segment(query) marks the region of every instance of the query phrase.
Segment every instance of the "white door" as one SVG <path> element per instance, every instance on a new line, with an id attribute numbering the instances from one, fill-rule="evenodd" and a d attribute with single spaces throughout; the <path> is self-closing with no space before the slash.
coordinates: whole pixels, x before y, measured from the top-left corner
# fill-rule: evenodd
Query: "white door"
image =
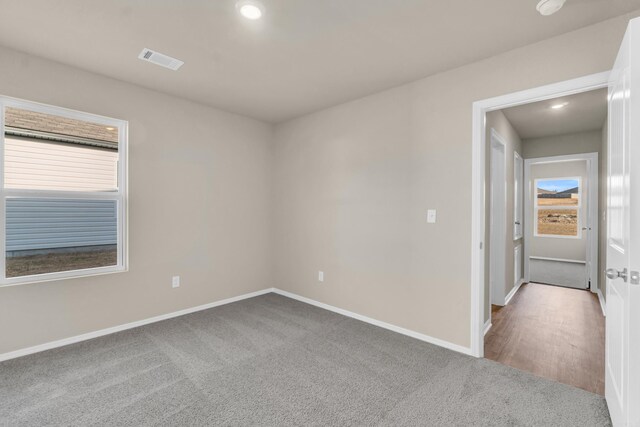
<path id="1" fill-rule="evenodd" d="M 491 220 L 490 229 L 490 298 L 491 304 L 503 306 L 505 304 L 506 274 L 505 270 L 506 250 L 506 170 L 505 145 L 497 135 L 492 131 L 491 146 L 491 197 L 490 216 Z"/>
<path id="2" fill-rule="evenodd" d="M 528 267 L 528 279 L 533 282 L 583 289 L 587 288 L 589 283 L 587 251 L 589 232 L 588 210 L 590 205 L 589 180 L 589 163 L 592 158 L 597 163 L 595 154 L 581 154 L 570 156 L 560 156 L 530 159 L 526 163 L 528 192 L 529 196 L 527 210 L 531 221 L 526 221 L 526 247 Z"/>
<path id="3" fill-rule="evenodd" d="M 524 210 L 523 206 L 524 202 L 524 186 L 523 182 L 524 176 L 524 159 L 516 152 L 514 152 L 514 232 L 513 241 L 523 238 Z M 518 281 L 519 279 L 521 276 L 518 276 Z"/>
<path id="4" fill-rule="evenodd" d="M 609 93 L 609 156 L 608 181 L 607 284 L 606 349 L 606 383 L 605 394 L 613 423 L 617 426 L 640 426 L 640 287 L 636 271 L 640 271 L 640 92 L 640 19 L 635 19 L 630 22 L 611 75 Z"/>

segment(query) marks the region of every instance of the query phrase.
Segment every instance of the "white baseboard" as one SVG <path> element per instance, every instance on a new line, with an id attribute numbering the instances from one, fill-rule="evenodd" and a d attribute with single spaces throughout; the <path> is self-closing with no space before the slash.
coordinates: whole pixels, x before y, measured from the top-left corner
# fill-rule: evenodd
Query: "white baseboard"
<path id="1" fill-rule="evenodd" d="M 157 316 L 116 326 L 99 330 L 42 344 L 0 354 L 0 362 L 35 353 L 91 339 L 160 321 L 181 316 L 219 306 L 262 295 L 273 292 L 273 288 L 266 289 L 218 301 Z"/>
<path id="2" fill-rule="evenodd" d="M 491 319 L 488 319 L 485 323 L 484 327 L 484 331 L 483 335 L 487 336 L 485 335 L 488 333 L 492 326 Z"/>
<path id="3" fill-rule="evenodd" d="M 126 330 L 169 319 L 231 303 L 266 294 L 271 292 L 309 304 L 380 327 L 464 354 L 471 355 L 471 349 L 407 329 L 374 319 L 288 292 L 275 288 L 268 288 L 262 290 L 202 305 L 165 314 L 104 329 L 70 337 L 42 344 L 0 354 L 0 362 L 52 349 Z"/>
<path id="4" fill-rule="evenodd" d="M 365 316 L 343 309 L 320 302 L 286 291 L 274 287 L 273 292 L 277 294 L 303 302 L 327 310 L 352 318 L 417 339 L 467 355 L 472 355 L 470 348 L 466 347 L 410 330 Z"/>
<path id="5" fill-rule="evenodd" d="M 601 289 L 597 289 L 597 294 L 600 304 L 603 315 L 604 316 L 606 317 L 606 302 L 603 296 Z"/>
<path id="6" fill-rule="evenodd" d="M 523 283 L 525 283 L 524 279 L 520 279 L 517 284 L 516 284 L 505 298 L 504 306 L 505 305 L 506 306 L 510 301 Z"/>

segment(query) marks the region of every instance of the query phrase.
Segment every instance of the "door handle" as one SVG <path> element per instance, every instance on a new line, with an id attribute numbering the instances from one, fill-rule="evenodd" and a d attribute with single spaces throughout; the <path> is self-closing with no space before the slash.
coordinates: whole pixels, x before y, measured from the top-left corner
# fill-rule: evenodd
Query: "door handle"
<path id="1" fill-rule="evenodd" d="M 520 222 L 519 221 L 515 221 L 516 226 L 517 225 L 520 225 Z"/>
<path id="2" fill-rule="evenodd" d="M 628 275 L 628 271 L 626 267 L 621 271 L 611 268 L 610 268 L 606 270 L 606 277 L 612 280 L 619 278 L 622 278 L 624 282 L 627 282 Z"/>

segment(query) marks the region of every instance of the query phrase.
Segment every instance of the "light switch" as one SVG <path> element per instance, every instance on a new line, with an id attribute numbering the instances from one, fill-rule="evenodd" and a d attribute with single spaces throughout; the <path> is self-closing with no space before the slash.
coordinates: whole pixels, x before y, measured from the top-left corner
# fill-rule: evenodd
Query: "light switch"
<path id="1" fill-rule="evenodd" d="M 427 211 L 427 222 L 430 223 L 436 223 L 436 211 L 435 209 L 431 209 Z"/>

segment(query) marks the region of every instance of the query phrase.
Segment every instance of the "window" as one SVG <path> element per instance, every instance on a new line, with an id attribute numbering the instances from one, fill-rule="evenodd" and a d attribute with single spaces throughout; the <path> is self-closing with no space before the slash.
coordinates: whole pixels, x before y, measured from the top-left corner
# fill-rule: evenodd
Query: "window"
<path id="1" fill-rule="evenodd" d="M 535 179 L 536 194 L 535 213 L 535 236 L 579 238 L 581 233 L 579 211 L 581 204 L 581 178 L 554 178 L 552 179 Z"/>
<path id="2" fill-rule="evenodd" d="M 0 190 L 2 203 L 0 211 L 0 225 L 4 233 L 0 240 L 5 256 L 0 258 L 0 284 L 7 285 L 115 272 L 126 270 L 126 151 L 127 122 L 61 108 L 8 98 L 0 98 L 0 114 L 2 130 L 0 140 Z"/>

